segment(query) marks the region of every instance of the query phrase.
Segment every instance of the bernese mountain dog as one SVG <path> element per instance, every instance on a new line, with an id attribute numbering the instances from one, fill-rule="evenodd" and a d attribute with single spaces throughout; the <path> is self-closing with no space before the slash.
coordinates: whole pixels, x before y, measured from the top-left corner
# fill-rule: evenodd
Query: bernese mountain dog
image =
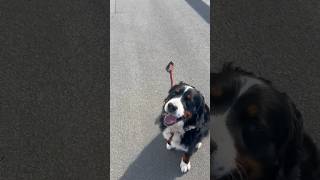
<path id="1" fill-rule="evenodd" d="M 212 124 L 210 126 L 211 179 L 222 180 L 287 180 L 320 180 L 320 173 L 318 149 L 306 132 L 303 127 L 303 119 L 301 114 L 293 102 L 286 94 L 275 89 L 271 82 L 234 66 L 230 63 L 223 66 L 222 72 L 216 73 L 211 73 L 210 86 L 210 116 Z"/>
<path id="2" fill-rule="evenodd" d="M 175 85 L 169 90 L 169 94 L 165 99 L 161 114 L 159 118 L 159 126 L 163 136 L 166 141 L 166 148 L 169 150 L 174 149 L 179 150 L 184 152 L 181 160 L 180 167 L 182 172 L 184 173 L 190 170 L 191 167 L 190 162 L 190 158 L 195 151 L 200 148 L 202 144 L 201 141 L 204 137 L 208 135 L 209 128 L 208 123 L 210 119 L 209 114 L 209 107 L 206 105 L 204 97 L 196 88 L 187 84 L 183 82 L 179 82 L 181 83 Z"/>

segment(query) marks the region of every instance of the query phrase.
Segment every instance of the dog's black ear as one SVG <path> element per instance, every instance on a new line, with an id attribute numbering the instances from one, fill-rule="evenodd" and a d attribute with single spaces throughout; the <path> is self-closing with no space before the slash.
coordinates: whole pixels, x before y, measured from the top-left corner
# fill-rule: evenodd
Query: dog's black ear
<path id="1" fill-rule="evenodd" d="M 210 110 L 207 104 L 204 104 L 204 121 L 205 123 L 209 122 L 210 118 Z"/>
<path id="2" fill-rule="evenodd" d="M 285 99 L 286 98 L 289 105 L 289 107 L 290 111 L 288 112 L 290 117 L 288 133 L 288 142 L 284 143 L 280 150 L 278 157 L 278 164 L 279 168 L 277 180 L 284 180 L 282 179 L 291 180 L 298 180 L 300 176 L 300 167 L 303 148 L 303 121 L 302 116 L 298 109 L 296 107 L 294 103 L 285 95 Z"/>
<path id="3" fill-rule="evenodd" d="M 177 90 L 177 88 L 178 90 L 182 83 L 183 82 L 181 82 L 178 84 L 176 84 L 171 87 L 168 92 L 168 94 L 169 94 Z"/>
<path id="4" fill-rule="evenodd" d="M 198 109 L 198 113 L 197 111 L 198 117 L 199 118 L 197 122 L 198 123 L 197 127 L 201 128 L 207 126 L 205 125 L 209 122 L 210 116 L 209 118 L 210 111 L 208 106 L 205 102 L 205 100 L 203 96 L 202 97 L 202 102 L 199 108 Z"/>

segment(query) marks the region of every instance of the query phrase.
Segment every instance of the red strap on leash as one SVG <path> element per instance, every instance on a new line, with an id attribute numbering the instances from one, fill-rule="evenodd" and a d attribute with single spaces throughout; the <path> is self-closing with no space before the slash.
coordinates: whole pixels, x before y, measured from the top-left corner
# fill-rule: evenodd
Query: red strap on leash
<path id="1" fill-rule="evenodd" d="M 171 83 L 171 87 L 173 87 L 174 83 L 173 71 L 174 69 L 174 64 L 171 60 L 168 65 L 166 67 L 166 71 L 169 72 L 170 76 Z"/>

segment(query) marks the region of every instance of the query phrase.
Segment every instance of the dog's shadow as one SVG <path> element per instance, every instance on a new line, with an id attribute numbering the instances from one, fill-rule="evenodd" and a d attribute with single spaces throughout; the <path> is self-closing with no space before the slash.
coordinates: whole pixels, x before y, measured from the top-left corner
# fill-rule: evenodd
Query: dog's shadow
<path id="1" fill-rule="evenodd" d="M 182 153 L 172 150 L 167 150 L 165 145 L 165 141 L 160 134 L 154 138 L 151 143 L 147 145 L 139 155 L 135 161 L 129 166 L 124 174 L 119 180 L 151 180 L 149 179 L 156 180 L 164 180 L 162 179 L 169 180 L 173 180 L 183 175 L 180 170 L 179 166 L 181 158 Z"/>

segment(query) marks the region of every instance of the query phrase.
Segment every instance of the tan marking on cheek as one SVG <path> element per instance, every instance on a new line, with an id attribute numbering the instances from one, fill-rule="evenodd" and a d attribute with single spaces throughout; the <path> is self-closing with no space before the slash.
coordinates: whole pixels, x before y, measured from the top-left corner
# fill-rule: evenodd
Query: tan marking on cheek
<path id="1" fill-rule="evenodd" d="M 248 176 L 248 179 L 257 179 L 263 177 L 263 171 L 262 164 L 258 161 L 248 156 L 239 155 L 236 160 L 245 170 Z"/>
<path id="2" fill-rule="evenodd" d="M 239 164 L 241 169 L 245 169 L 246 173 L 248 177 L 248 180 L 253 180 L 258 179 L 264 176 L 263 171 L 263 167 L 262 163 L 257 160 L 256 160 L 249 155 L 248 154 L 244 148 L 239 144 L 235 144 L 235 146 L 237 150 L 238 153 L 236 159 L 236 163 Z"/>
<path id="3" fill-rule="evenodd" d="M 190 118 L 192 115 L 192 113 L 188 111 L 185 111 L 184 115 L 186 118 Z"/>

